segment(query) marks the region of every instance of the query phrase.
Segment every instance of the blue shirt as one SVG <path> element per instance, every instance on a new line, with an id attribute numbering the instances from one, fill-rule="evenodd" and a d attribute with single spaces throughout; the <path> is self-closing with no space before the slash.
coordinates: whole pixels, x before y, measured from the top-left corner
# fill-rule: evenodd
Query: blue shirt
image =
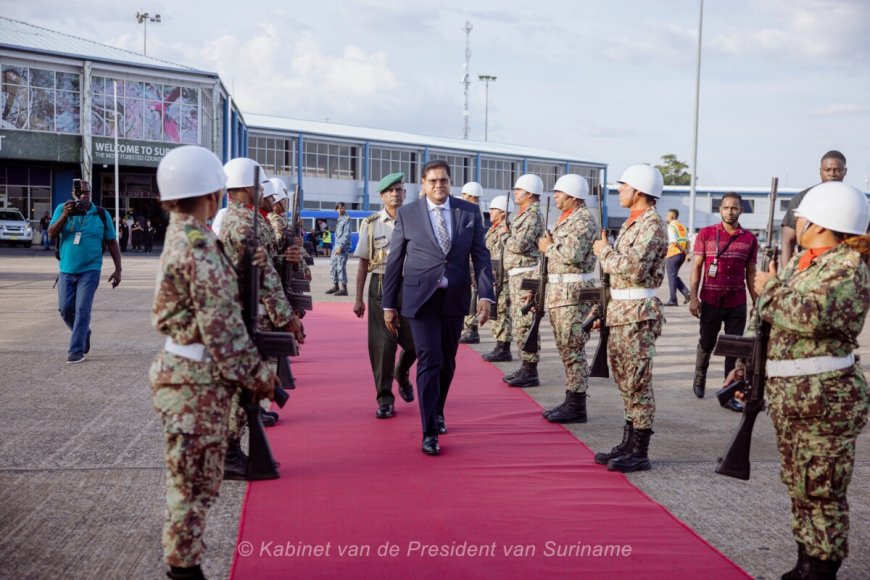
<path id="1" fill-rule="evenodd" d="M 60 262 L 59 271 L 66 274 L 77 274 L 102 268 L 102 246 L 103 240 L 115 240 L 116 236 L 110 215 L 104 210 L 106 221 L 105 228 L 97 212 L 95 204 L 91 203 L 88 213 L 82 216 L 69 215 L 60 233 L 59 244 Z M 52 225 L 59 220 L 63 212 L 63 203 L 56 207 L 51 221 Z M 76 234 L 81 232 L 80 243 L 75 244 Z"/>

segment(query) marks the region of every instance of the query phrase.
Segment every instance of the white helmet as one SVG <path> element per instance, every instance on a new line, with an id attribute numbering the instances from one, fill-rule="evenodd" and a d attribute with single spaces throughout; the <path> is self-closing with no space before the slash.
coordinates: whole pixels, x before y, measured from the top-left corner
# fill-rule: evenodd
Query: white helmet
<path id="1" fill-rule="evenodd" d="M 617 183 L 624 183 L 641 192 L 656 198 L 661 198 L 663 187 L 663 179 L 661 174 L 658 169 L 650 165 L 644 164 L 630 166 L 625 171 Z"/>
<path id="2" fill-rule="evenodd" d="M 227 162 L 224 166 L 227 176 L 227 182 L 226 187 L 229 189 L 236 189 L 254 186 L 254 169 L 261 166 L 251 158 L 235 158 Z M 261 183 L 268 179 L 261 167 L 259 172 Z"/>
<path id="3" fill-rule="evenodd" d="M 524 174 L 518 178 L 514 186 L 514 189 L 521 189 L 535 195 L 541 195 L 543 191 L 543 182 L 539 176 L 532 174 Z"/>
<path id="4" fill-rule="evenodd" d="M 553 189 L 554 191 L 560 191 L 574 198 L 581 199 L 586 199 L 589 195 L 589 187 L 585 178 L 575 174 L 566 174 L 559 178 L 556 182 Z"/>
<path id="5" fill-rule="evenodd" d="M 502 212 L 506 212 L 507 210 L 508 199 L 506 195 L 498 195 L 490 202 L 489 209 L 501 210 Z"/>
<path id="6" fill-rule="evenodd" d="M 840 182 L 829 181 L 813 187 L 805 196 L 798 207 L 794 211 L 795 215 L 802 217 L 815 224 L 835 232 L 862 235 L 866 233 L 870 222 L 870 206 L 864 193 L 853 187 Z"/>
<path id="7" fill-rule="evenodd" d="M 272 197 L 276 195 L 276 191 L 274 185 L 270 179 L 266 179 L 266 180 L 262 182 L 262 197 Z"/>
<path id="8" fill-rule="evenodd" d="M 192 145 L 187 145 L 173 149 L 163 157 L 159 164 L 157 171 L 157 182 L 161 200 L 165 201 L 196 197 L 225 189 L 227 177 L 223 166 L 215 154 L 204 147 Z"/>
<path id="9" fill-rule="evenodd" d="M 274 202 L 281 201 L 288 198 L 285 184 L 283 180 L 277 177 L 274 177 L 269 179 L 274 189 Z"/>
<path id="10" fill-rule="evenodd" d="M 482 193 L 482 187 L 479 183 L 475 182 L 467 182 L 462 188 L 461 193 L 469 195 L 473 197 L 481 197 Z"/>

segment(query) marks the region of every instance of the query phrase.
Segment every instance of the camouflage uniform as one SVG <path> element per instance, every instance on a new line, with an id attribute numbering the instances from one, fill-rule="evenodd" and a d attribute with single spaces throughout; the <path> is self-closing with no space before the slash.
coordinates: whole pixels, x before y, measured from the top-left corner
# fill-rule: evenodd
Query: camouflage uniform
<path id="1" fill-rule="evenodd" d="M 504 275 L 499 281 L 493 274 L 493 286 L 498 295 L 497 312 L 497 317 L 491 320 L 491 330 L 496 341 L 507 343 L 512 342 L 512 330 L 510 310 L 510 293 L 508 283 L 507 269 L 502 268 Z M 498 232 L 502 224 L 491 226 L 485 237 L 485 244 L 493 259 L 501 259 L 502 251 L 506 237 Z"/>
<path id="2" fill-rule="evenodd" d="M 523 210 L 517 213 L 510 227 L 510 235 L 505 239 L 504 267 L 507 273 L 515 269 L 527 269 L 509 276 L 510 300 L 512 329 L 521 353 L 523 362 L 536 364 L 540 358 L 538 352 L 530 353 L 522 351 L 521 347 L 532 324 L 535 316 L 531 311 L 524 316 L 520 311 L 525 303 L 525 298 L 533 293 L 529 291 L 522 291 L 520 287 L 524 278 L 536 279 L 538 275 L 536 267 L 541 258 L 537 244 L 544 231 L 544 225 L 538 202 L 533 202 Z"/>
<path id="3" fill-rule="evenodd" d="M 349 215 L 339 216 L 336 226 L 332 255 L 330 261 L 330 276 L 334 284 L 339 284 L 346 287 L 348 281 L 346 267 L 351 245 L 351 224 Z M 341 253 L 336 253 L 335 249 L 342 247 Z"/>
<path id="4" fill-rule="evenodd" d="M 853 470 L 856 440 L 868 419 L 868 387 L 859 364 L 848 368 L 811 375 L 768 378 L 766 394 L 781 456 L 781 478 L 788 489 L 792 505 L 792 530 L 797 542 L 805 546 L 808 555 L 819 559 L 842 561 L 848 554 L 848 505 L 846 496 Z M 771 326 L 767 361 L 790 360 L 822 356 L 846 357 L 858 346 L 857 339 L 863 328 L 870 298 L 870 272 L 858 253 L 843 243 L 819 256 L 802 272 L 797 271 L 799 256 L 795 256 L 781 273 L 766 284 L 760 297 L 758 311 Z M 754 318 L 749 329 L 755 329 Z"/>
<path id="5" fill-rule="evenodd" d="M 463 325 L 464 330 L 469 331 L 473 329 L 476 331 L 479 322 L 477 316 L 476 311 L 477 297 L 478 299 L 476 278 L 474 274 L 473 263 L 469 259 L 469 265 L 470 279 L 472 280 L 471 287 L 471 301 L 469 305 L 469 313 L 473 308 L 476 312 L 467 314 L 464 318 Z"/>
<path id="6" fill-rule="evenodd" d="M 547 248 L 549 282 L 547 288 L 546 308 L 554 334 L 556 344 L 565 368 L 567 390 L 576 393 L 585 393 L 587 389 L 588 366 L 585 351 L 585 345 L 590 335 L 581 331 L 582 323 L 592 309 L 592 304 L 579 302 L 578 294 L 581 288 L 595 286 L 595 280 L 562 282 L 557 280 L 558 275 L 592 274 L 595 262 L 592 246 L 597 237 L 599 229 L 589 210 L 583 206 L 577 208 L 566 217 L 557 221 L 552 231 L 553 244 Z"/>
<path id="7" fill-rule="evenodd" d="M 220 250 L 215 235 L 189 215 L 173 213 L 166 232 L 151 323 L 177 345 L 204 345 L 204 361 L 165 351 L 157 356 L 149 371 L 153 403 L 162 420 L 166 444 L 167 500 L 162 541 L 165 562 L 170 566 L 192 567 L 200 564 L 207 511 L 217 496 L 223 473 L 227 423 L 232 398 L 240 385 L 261 394 L 271 392 L 273 375 L 262 360 L 247 334 L 241 314 L 237 279 L 233 266 Z"/>
<path id="8" fill-rule="evenodd" d="M 266 267 L 261 269 L 261 281 L 259 295 L 260 304 L 263 308 L 263 314 L 258 315 L 258 328 L 268 330 L 284 327 L 291 321 L 294 315 L 283 289 L 280 277 L 273 264 L 276 250 L 276 242 L 272 228 L 258 212 L 257 219 L 257 231 L 260 245 L 264 246 L 271 259 Z M 224 245 L 224 251 L 231 264 L 238 268 L 244 252 L 247 238 L 252 226 L 252 210 L 240 203 L 233 201 L 228 205 L 220 230 L 220 238 Z M 229 434 L 231 438 L 238 439 L 241 431 L 245 425 L 246 415 L 237 394 L 233 401 L 229 425 Z"/>
<path id="9" fill-rule="evenodd" d="M 658 297 L 626 300 L 610 299 L 606 315 L 606 323 L 609 329 L 608 357 L 610 368 L 623 399 L 626 421 L 632 423 L 635 429 L 650 429 L 654 420 L 655 404 L 652 387 L 652 359 L 655 355 L 655 341 L 661 333 L 664 318 Z M 630 224 L 628 220 L 623 224 L 614 246 L 604 245 L 599 258 L 604 273 L 609 274 L 612 290 L 633 288 L 656 289 L 661 285 L 664 277 L 664 263 L 668 242 L 666 229 L 663 221 L 653 205 Z"/>

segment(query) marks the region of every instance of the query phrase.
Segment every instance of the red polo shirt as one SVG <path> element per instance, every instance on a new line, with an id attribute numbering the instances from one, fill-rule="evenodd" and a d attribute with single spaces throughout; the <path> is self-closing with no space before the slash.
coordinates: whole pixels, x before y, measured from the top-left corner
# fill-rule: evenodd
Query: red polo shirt
<path id="1" fill-rule="evenodd" d="M 728 233 L 721 223 L 701 229 L 695 241 L 694 252 L 696 258 L 704 260 L 702 287 L 700 294 L 700 301 L 719 307 L 730 308 L 746 305 L 746 272 L 748 267 L 757 263 L 758 242 L 754 235 L 738 226 L 733 235 Z M 716 277 L 708 277 L 709 268 L 718 254 Z"/>

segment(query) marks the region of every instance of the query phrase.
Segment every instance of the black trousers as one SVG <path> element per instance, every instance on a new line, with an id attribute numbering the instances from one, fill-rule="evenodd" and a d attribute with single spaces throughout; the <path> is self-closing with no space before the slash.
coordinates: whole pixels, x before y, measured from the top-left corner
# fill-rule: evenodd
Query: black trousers
<path id="1" fill-rule="evenodd" d="M 686 255 L 682 253 L 666 258 L 666 271 L 669 287 L 669 302 L 673 303 L 677 301 L 676 294 L 678 290 L 682 294 L 687 294 L 689 290 L 679 276 L 679 270 L 685 260 Z"/>
<path id="2" fill-rule="evenodd" d="M 705 353 L 711 353 L 715 346 L 720 331 L 724 327 L 724 333 L 742 335 L 744 331 L 747 317 L 747 308 L 745 304 L 737 307 L 724 308 L 701 302 L 700 331 L 699 349 Z M 736 364 L 736 359 L 732 357 L 725 357 L 725 377 L 733 370 Z"/>
<path id="3" fill-rule="evenodd" d="M 447 396 L 455 370 L 455 359 L 458 348 L 458 342 L 463 326 L 464 316 L 446 316 L 443 312 L 445 290 L 438 290 L 421 308 L 415 317 L 410 320 L 417 357 L 417 386 L 423 433 L 424 436 L 438 434 L 436 416 L 443 415 Z"/>

